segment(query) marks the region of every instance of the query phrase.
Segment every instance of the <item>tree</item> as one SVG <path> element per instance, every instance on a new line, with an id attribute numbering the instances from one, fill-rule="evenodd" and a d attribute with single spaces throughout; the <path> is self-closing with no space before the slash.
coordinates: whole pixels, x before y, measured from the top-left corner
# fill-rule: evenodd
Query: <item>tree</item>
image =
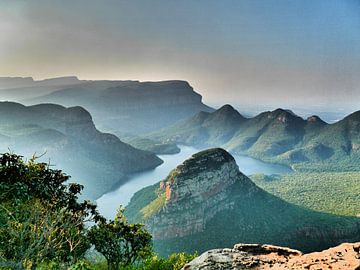
<path id="1" fill-rule="evenodd" d="M 70 178 L 61 171 L 50 169 L 49 165 L 44 163 L 36 163 L 35 158 L 26 163 L 21 156 L 10 154 L 2 154 L 0 160 L 0 267 L 8 267 L 16 269 L 35 268 L 37 264 L 55 259 L 64 263 L 72 263 L 83 256 L 90 245 L 87 237 L 86 222 L 91 221 L 99 222 L 105 219 L 96 212 L 96 206 L 87 201 L 79 203 L 77 195 L 83 188 L 77 184 L 63 184 Z"/>
<path id="2" fill-rule="evenodd" d="M 108 221 L 110 222 L 103 221 L 91 228 L 89 234 L 89 238 L 91 242 L 95 247 L 97 251 L 101 253 L 106 258 L 108 265 L 108 269 L 112 270 L 119 269 L 119 266 L 127 266 L 136 262 L 137 260 L 145 258 L 151 254 L 151 236 L 144 228 L 142 224 L 128 224 L 123 214 L 124 209 L 120 207 L 114 221 Z"/>

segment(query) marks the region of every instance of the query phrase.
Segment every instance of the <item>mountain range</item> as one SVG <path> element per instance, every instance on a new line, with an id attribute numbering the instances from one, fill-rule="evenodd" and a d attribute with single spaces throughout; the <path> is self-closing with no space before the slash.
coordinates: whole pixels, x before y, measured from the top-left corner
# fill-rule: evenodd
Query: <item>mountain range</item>
<path id="1" fill-rule="evenodd" d="M 102 130 L 113 133 L 119 136 L 124 132 L 131 133 L 138 135 L 142 133 L 156 130 L 172 124 L 177 121 L 193 115 L 201 111 L 213 111 L 213 109 L 203 104 L 201 95 L 195 92 L 188 82 L 176 80 L 170 81 L 149 82 L 129 81 L 84 81 L 80 80 L 75 77 L 63 77 L 39 81 L 35 81 L 31 78 L 0 78 L 0 95 L 2 100 L 22 102 L 27 105 L 32 105 L 42 103 L 54 103 L 69 107 L 70 106 L 81 106 L 90 112 L 94 119 L 96 126 Z"/>
<path id="2" fill-rule="evenodd" d="M 359 240 L 360 220 L 355 217 L 345 217 L 317 212 L 288 203 L 266 192 L 254 184 L 250 179 L 240 172 L 234 158 L 223 149 L 215 148 L 197 153 L 170 172 L 167 178 L 157 184 L 145 188 L 139 191 L 134 195 L 126 209 L 126 214 L 130 221 L 144 222 L 153 235 L 155 250 L 163 255 L 181 251 L 190 252 L 198 251 L 202 252 L 209 249 L 231 246 L 237 243 L 266 243 L 292 247 L 306 252 L 324 249 L 342 242 Z"/>
<path id="3" fill-rule="evenodd" d="M 0 102 L 0 152 L 6 152 L 10 150 L 27 157 L 34 155 L 43 156 L 39 159 L 61 168 L 67 173 L 72 176 L 73 180 L 85 186 L 83 197 L 96 199 L 104 193 L 125 182 L 129 174 L 154 168 L 162 163 L 161 159 L 151 152 L 139 150 L 121 141 L 113 134 L 103 133 L 96 129 L 91 116 L 84 108 L 78 106 L 67 108 L 59 105 L 49 104 L 43 104 L 27 107 L 19 103 L 7 102 Z"/>
<path id="4" fill-rule="evenodd" d="M 315 115 L 304 119 L 287 110 L 280 109 L 264 112 L 252 118 L 245 118 L 230 105 L 226 105 L 213 112 L 201 112 L 190 118 L 180 121 L 172 126 L 147 135 L 148 138 L 168 143 L 176 143 L 189 145 L 201 148 L 208 147 L 222 147 L 233 153 L 250 156 L 267 162 L 285 164 L 296 170 L 335 171 L 341 170 L 346 171 L 357 170 L 360 164 L 360 111 L 356 112 L 333 124 L 328 124 Z"/>

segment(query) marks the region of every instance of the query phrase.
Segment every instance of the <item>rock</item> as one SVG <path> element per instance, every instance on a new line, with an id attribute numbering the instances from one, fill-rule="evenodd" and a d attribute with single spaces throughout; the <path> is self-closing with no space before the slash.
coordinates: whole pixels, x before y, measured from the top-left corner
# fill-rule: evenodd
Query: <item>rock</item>
<path id="1" fill-rule="evenodd" d="M 183 267 L 183 270 L 196 270 L 235 269 L 252 269 L 256 270 L 275 269 L 294 269 L 292 270 L 308 269 L 313 270 L 318 269 L 324 270 L 328 269 L 337 270 L 343 270 L 360 269 L 360 260 L 359 258 L 360 242 L 356 243 L 345 243 L 333 248 L 319 252 L 315 252 L 307 254 L 303 254 L 299 251 L 282 247 L 270 245 L 250 244 L 236 244 L 233 249 L 220 249 L 210 250 L 204 253 Z"/>
<path id="2" fill-rule="evenodd" d="M 187 236 L 204 230 L 206 223 L 220 211 L 233 208 L 234 203 L 229 198 L 230 192 L 235 183 L 243 186 L 245 190 L 251 191 L 255 186 L 251 181 L 240 172 L 234 159 L 229 153 L 222 149 L 218 148 L 214 148 L 200 152 L 196 154 L 172 171 L 164 182 L 160 183 L 160 189 L 165 190 L 165 204 L 162 210 L 153 216 L 146 222 L 155 240 Z"/>
<path id="3" fill-rule="evenodd" d="M 305 252 L 319 251 L 346 242 L 359 242 L 360 220 L 355 217 L 338 217 L 330 214 L 320 213 L 292 205 L 266 192 L 257 186 L 247 177 L 241 173 L 233 157 L 223 149 L 215 148 L 197 153 L 175 168 L 162 182 L 148 188 L 142 193 L 136 194 L 127 207 L 127 216 L 131 222 L 139 222 L 145 224 L 153 237 L 155 250 L 162 256 L 166 256 L 174 252 L 203 252 L 217 247 L 232 246 L 238 242 L 259 243 L 267 243 L 280 246 L 290 246 Z M 257 262 L 251 261 L 247 262 L 252 266 Z"/>

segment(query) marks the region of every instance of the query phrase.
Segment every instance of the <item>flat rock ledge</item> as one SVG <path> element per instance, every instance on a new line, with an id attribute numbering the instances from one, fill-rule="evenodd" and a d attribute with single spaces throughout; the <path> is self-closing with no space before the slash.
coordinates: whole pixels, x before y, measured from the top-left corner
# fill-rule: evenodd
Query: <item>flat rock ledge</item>
<path id="1" fill-rule="evenodd" d="M 339 269 L 350 270 L 360 270 L 360 242 L 356 243 L 345 243 L 333 248 L 319 252 L 304 254 L 297 250 L 272 245 L 250 244 L 236 244 L 233 249 L 227 248 L 210 250 L 204 253 L 183 267 L 183 270 L 222 270 L 229 269 L 233 270 L 248 269 L 273 269 L 288 269 L 297 270 L 301 269 L 312 270 L 335 270 Z"/>

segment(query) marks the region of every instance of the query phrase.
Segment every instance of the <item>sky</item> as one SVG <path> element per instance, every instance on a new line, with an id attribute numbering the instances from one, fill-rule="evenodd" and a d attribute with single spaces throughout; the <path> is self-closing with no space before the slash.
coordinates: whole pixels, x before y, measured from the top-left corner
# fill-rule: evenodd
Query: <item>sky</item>
<path id="1" fill-rule="evenodd" d="M 360 0 L 180 0 L 132 0 L 126 1 L 116 0 L 51 0 L 0 0 L 0 76 L 29 76 L 39 79 L 59 76 L 76 75 L 81 79 L 131 79 L 145 81 L 177 79 L 189 81 L 196 91 L 202 94 L 206 103 L 217 105 L 227 103 L 269 105 L 286 107 L 307 105 L 326 106 L 358 106 L 360 98 Z"/>

